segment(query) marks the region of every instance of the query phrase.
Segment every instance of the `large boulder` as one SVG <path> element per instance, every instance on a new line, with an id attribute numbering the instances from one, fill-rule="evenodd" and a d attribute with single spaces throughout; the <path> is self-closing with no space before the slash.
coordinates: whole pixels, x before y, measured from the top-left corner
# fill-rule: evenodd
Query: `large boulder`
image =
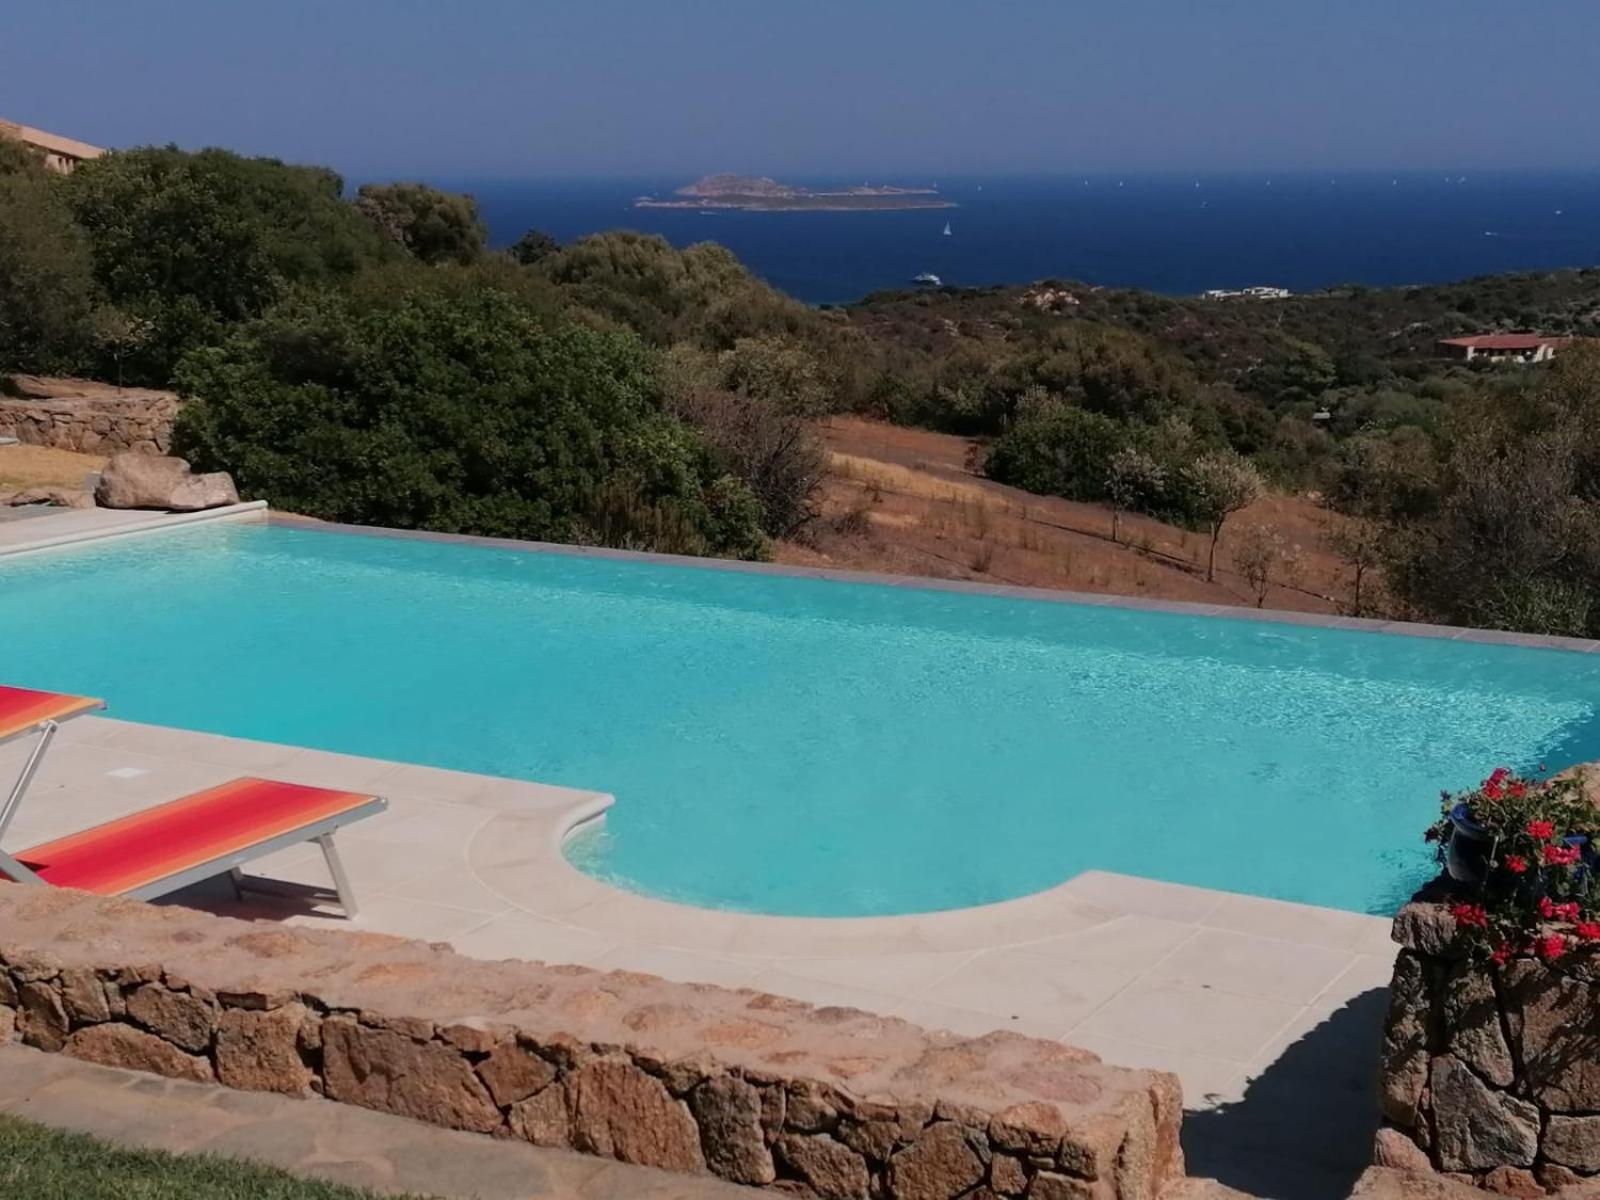
<path id="1" fill-rule="evenodd" d="M 195 511 L 239 503 L 239 497 L 231 477 L 225 473 L 195 474 L 185 460 L 174 457 L 130 452 L 115 455 L 104 468 L 94 498 L 101 507 L 124 509 L 161 509 L 173 511 Z"/>

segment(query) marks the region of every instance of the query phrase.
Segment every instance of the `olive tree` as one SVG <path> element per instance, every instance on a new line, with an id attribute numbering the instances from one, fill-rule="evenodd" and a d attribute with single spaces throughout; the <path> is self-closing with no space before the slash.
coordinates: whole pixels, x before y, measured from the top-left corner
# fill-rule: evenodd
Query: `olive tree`
<path id="1" fill-rule="evenodd" d="M 1111 538 L 1114 544 L 1119 541 L 1119 522 L 1122 512 L 1135 509 L 1148 510 L 1161 495 L 1166 481 L 1166 468 L 1151 455 L 1133 447 L 1124 447 L 1112 456 L 1107 469 L 1106 493 L 1112 504 Z"/>
<path id="2" fill-rule="evenodd" d="M 1206 576 L 1208 582 L 1214 580 L 1216 549 L 1223 525 L 1229 516 L 1252 503 L 1262 493 L 1262 478 L 1252 463 L 1234 451 L 1224 450 L 1203 454 L 1181 470 L 1191 510 L 1207 529 L 1210 535 Z"/>

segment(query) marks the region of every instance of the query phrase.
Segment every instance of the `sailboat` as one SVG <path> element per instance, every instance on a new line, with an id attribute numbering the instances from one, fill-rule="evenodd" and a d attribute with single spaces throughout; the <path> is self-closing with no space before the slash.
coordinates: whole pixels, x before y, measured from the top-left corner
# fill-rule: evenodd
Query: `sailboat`
<path id="1" fill-rule="evenodd" d="M 943 229 L 943 236 L 947 237 L 952 236 L 952 229 L 950 223 L 946 222 Z"/>

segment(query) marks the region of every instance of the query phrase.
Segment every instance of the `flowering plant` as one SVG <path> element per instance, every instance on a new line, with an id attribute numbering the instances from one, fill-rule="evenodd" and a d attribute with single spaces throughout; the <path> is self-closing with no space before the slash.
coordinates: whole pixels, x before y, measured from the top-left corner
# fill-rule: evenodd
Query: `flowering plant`
<path id="1" fill-rule="evenodd" d="M 1501 965 L 1514 954 L 1531 953 L 1551 962 L 1583 943 L 1600 942 L 1600 892 L 1591 898 L 1590 884 L 1595 864 L 1590 841 L 1600 824 L 1600 814 L 1587 797 L 1581 774 L 1551 779 L 1520 777 L 1502 766 L 1475 788 L 1455 794 L 1441 792 L 1443 815 L 1425 834 L 1448 860 L 1472 854 L 1477 879 L 1451 908 L 1459 935 L 1473 952 Z"/>

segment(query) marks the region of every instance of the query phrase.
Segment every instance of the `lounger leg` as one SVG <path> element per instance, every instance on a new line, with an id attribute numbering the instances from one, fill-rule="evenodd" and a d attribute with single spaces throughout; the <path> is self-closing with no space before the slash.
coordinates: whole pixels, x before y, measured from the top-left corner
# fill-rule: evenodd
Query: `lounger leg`
<path id="1" fill-rule="evenodd" d="M 341 905 L 347 918 L 353 919 L 357 914 L 358 909 L 350 883 L 339 856 L 331 832 L 317 836 L 315 840 L 321 847 Z"/>
<path id="2" fill-rule="evenodd" d="M 57 723 L 51 719 L 40 723 L 38 739 L 0 810 L 0 839 L 4 838 L 6 831 L 48 748 L 58 728 Z"/>
<path id="3" fill-rule="evenodd" d="M 234 890 L 236 899 L 242 901 L 245 895 L 244 876 L 241 867 L 235 866 L 229 870 L 229 878 Z"/>

